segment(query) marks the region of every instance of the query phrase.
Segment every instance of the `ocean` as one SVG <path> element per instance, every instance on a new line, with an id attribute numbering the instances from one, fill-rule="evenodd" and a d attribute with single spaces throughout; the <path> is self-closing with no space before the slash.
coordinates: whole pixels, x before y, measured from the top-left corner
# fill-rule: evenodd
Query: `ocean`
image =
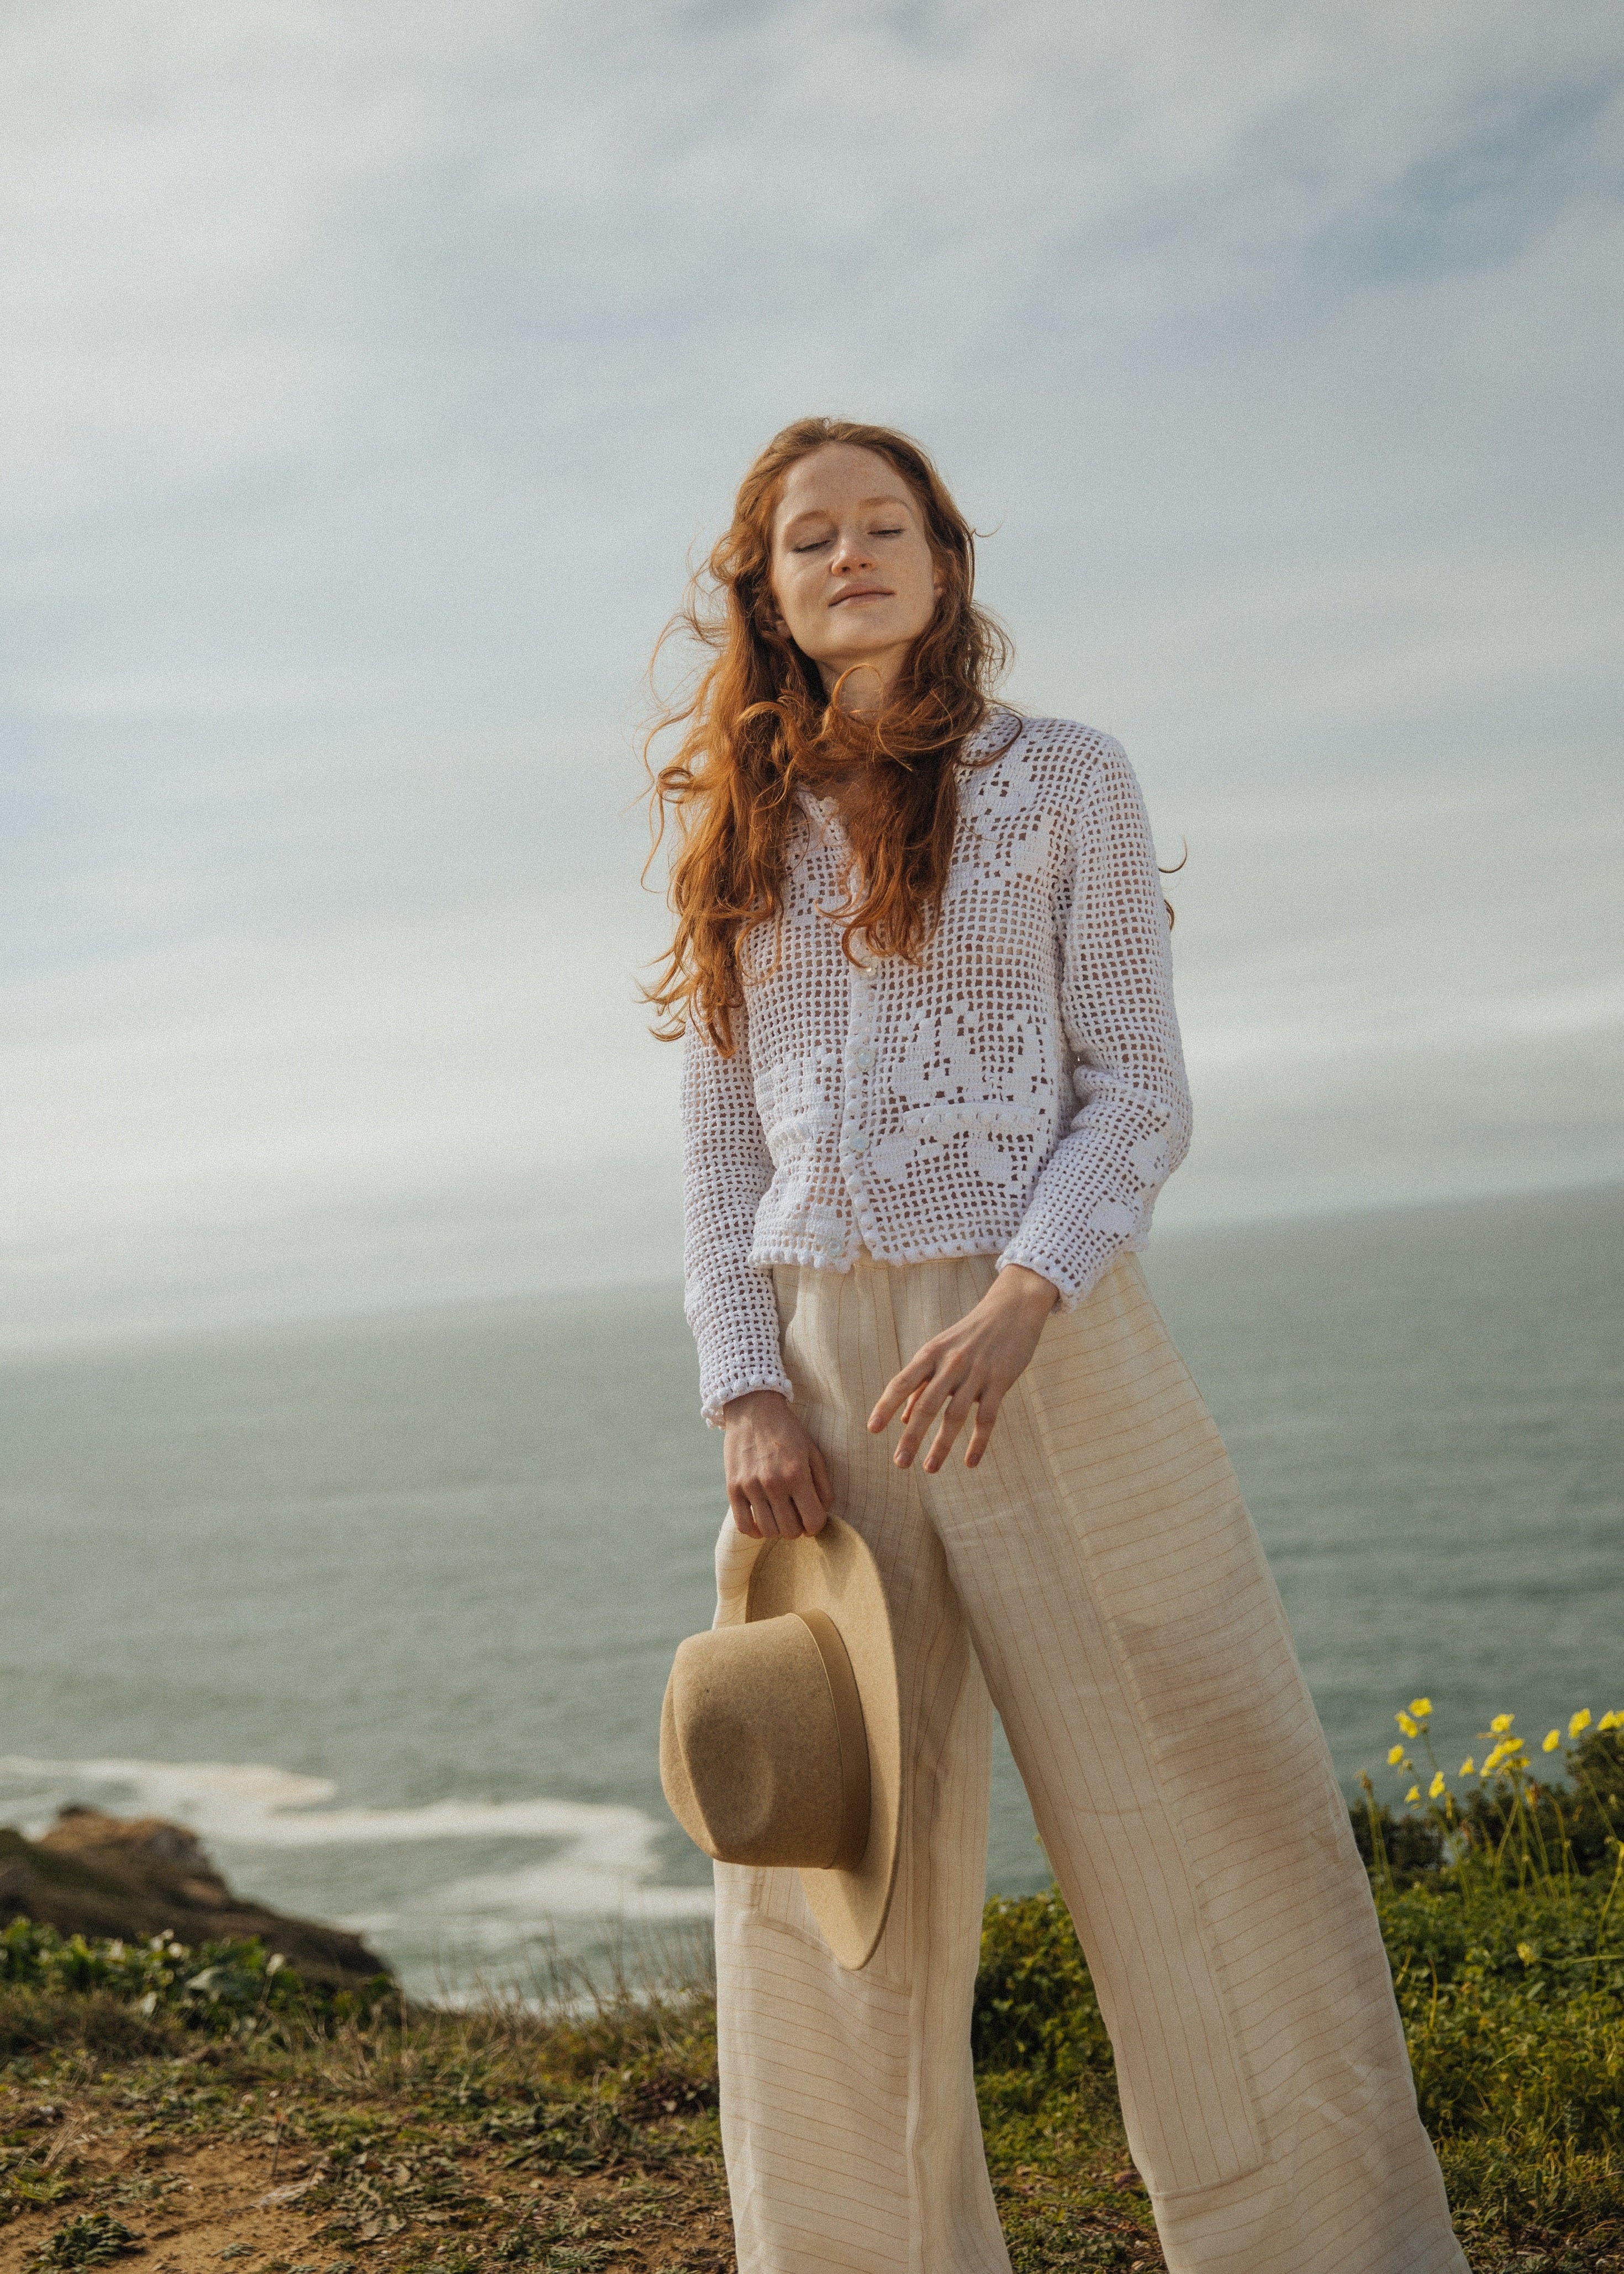
<path id="1" fill-rule="evenodd" d="M 711 1547 L 722 1511 L 719 1440 L 696 1421 L 695 1367 L 676 1287 L 600 1291 L 15 1358 L 0 1366 L 0 1548 L 5 1580 L 0 1678 L 0 1818 L 37 1832 L 66 1799 L 180 1818 L 197 1827 L 233 1883 L 274 1904 L 357 1927 L 428 1997 L 540 1982 L 553 1954 L 603 1962 L 695 1931 L 708 1911 L 707 1866 L 668 1818 L 658 1786 L 658 1702 L 674 1644 L 710 1619 Z M 1164 1315 L 1221 1422 L 1280 1584 L 1339 1772 L 1350 1791 L 1361 1767 L 1397 1799 L 1385 1761 L 1395 1707 L 1427 1693 L 1450 1772 L 1500 1710 L 1536 1736 L 1578 1708 L 1624 1706 L 1624 1188 L 1158 1237 L 1147 1265 Z M 996 1766 L 989 1886 L 1020 1892 L 1047 1878 L 1017 1776 L 1002 1751 Z M 1258 1782 L 1270 1776 L 1270 1730 L 1255 1731 Z"/>

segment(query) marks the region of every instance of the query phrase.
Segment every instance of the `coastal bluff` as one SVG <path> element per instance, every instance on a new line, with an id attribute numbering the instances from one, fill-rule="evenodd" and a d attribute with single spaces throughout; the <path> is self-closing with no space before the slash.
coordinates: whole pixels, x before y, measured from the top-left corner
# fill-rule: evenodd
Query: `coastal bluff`
<path id="1" fill-rule="evenodd" d="M 168 1930 L 185 1946 L 257 1937 L 267 1951 L 280 1954 L 306 1982 L 339 1990 L 392 1970 L 359 1938 L 333 1926 L 282 1914 L 232 1891 L 190 1828 L 159 1818 L 122 1818 L 84 1805 L 64 1808 L 52 1827 L 34 1841 L 12 1827 L 0 1827 L 0 1925 L 21 1916 L 68 1934 L 142 1942 Z"/>

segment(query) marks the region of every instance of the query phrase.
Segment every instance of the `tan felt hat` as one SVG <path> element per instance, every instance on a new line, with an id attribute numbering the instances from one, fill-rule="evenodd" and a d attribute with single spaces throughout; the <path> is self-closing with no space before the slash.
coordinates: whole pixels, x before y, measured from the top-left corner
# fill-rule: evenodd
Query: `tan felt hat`
<path id="1" fill-rule="evenodd" d="M 890 1902 L 897 1863 L 901 1776 L 900 1721 L 893 1641 L 882 1580 L 871 1550 L 851 1525 L 832 1516 L 817 1536 L 763 1543 L 751 1570 L 744 1621 L 687 1638 L 679 1647 L 664 1700 L 660 1747 L 662 1785 L 675 1816 L 703 1850 L 726 1864 L 799 1867 L 808 1905 L 835 1958 L 850 1971 L 865 1966 L 878 1942 Z"/>

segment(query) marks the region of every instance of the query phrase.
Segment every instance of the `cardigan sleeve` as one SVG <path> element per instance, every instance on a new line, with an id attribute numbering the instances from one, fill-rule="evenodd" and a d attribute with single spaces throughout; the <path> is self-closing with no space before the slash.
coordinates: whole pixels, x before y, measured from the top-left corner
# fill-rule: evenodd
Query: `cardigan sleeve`
<path id="1" fill-rule="evenodd" d="M 1169 930 L 1149 825 L 1135 777 L 1119 744 L 1106 740 L 1073 818 L 1071 887 L 1064 928 L 1060 1006 L 1079 1109 L 1040 1176 L 1017 1233 L 999 1258 L 999 1268 L 1019 1263 L 1053 1281 L 1067 1310 L 1079 1304 L 1119 1254 L 1145 1246 L 1156 1193 L 1189 1148 L 1191 1104 L 1172 995 Z"/>
<path id="2" fill-rule="evenodd" d="M 780 1355 L 776 1299 L 771 1275 L 750 1262 L 756 1211 L 774 1174 L 755 1099 L 747 1043 L 747 1015 L 742 1007 L 733 1013 L 734 1053 L 725 1058 L 692 1022 L 685 1035 L 682 1090 L 685 1311 L 699 1352 L 703 1417 L 712 1426 L 720 1426 L 721 1410 L 729 1400 L 755 1389 L 771 1389 L 793 1396 Z"/>

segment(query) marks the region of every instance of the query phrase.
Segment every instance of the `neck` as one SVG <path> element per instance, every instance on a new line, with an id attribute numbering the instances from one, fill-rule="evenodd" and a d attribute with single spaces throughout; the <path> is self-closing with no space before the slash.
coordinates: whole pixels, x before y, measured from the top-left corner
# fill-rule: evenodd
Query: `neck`
<path id="1" fill-rule="evenodd" d="M 897 661 L 889 658 L 862 659 L 838 667 L 823 663 L 819 667 L 826 696 L 832 701 L 837 686 L 840 687 L 840 707 L 855 717 L 870 717 L 883 711 L 891 697 L 897 681 L 898 666 Z"/>

